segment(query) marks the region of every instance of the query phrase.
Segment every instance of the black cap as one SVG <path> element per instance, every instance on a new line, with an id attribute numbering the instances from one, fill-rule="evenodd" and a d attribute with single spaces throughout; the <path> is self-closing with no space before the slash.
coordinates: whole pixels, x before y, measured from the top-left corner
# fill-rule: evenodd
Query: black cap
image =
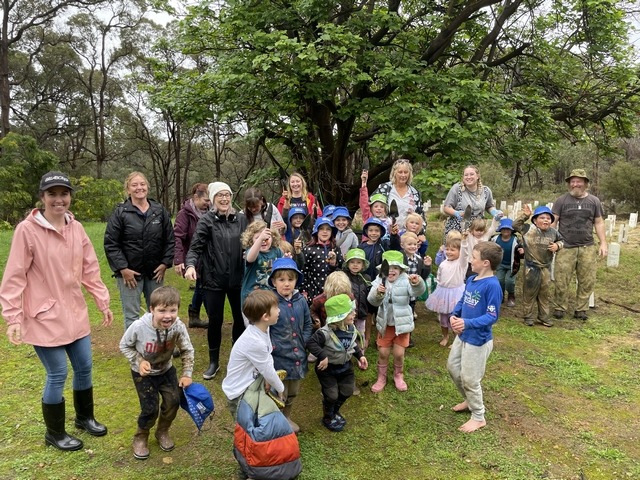
<path id="1" fill-rule="evenodd" d="M 72 186 L 68 176 L 62 172 L 54 171 L 50 171 L 41 177 L 39 191 L 45 191 L 52 187 L 59 186 L 65 187 L 73 191 L 74 189 Z"/>

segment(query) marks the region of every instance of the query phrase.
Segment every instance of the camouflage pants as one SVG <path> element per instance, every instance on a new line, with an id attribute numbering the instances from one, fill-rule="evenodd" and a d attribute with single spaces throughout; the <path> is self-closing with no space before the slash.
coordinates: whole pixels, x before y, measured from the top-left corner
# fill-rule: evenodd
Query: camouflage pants
<path id="1" fill-rule="evenodd" d="M 550 312 L 551 294 L 550 284 L 551 278 L 550 269 L 525 265 L 524 272 L 523 299 L 522 297 L 523 311 L 523 319 L 533 319 L 534 313 L 534 306 L 537 301 L 538 311 L 538 319 L 542 321 L 548 320 Z"/>
<path id="2" fill-rule="evenodd" d="M 597 266 L 598 248 L 596 245 L 561 249 L 556 255 L 554 275 L 555 279 L 555 297 L 554 308 L 567 313 L 568 307 L 568 292 L 573 274 L 575 273 L 577 280 L 577 287 L 575 311 L 589 311 L 589 298 L 595 287 Z"/>

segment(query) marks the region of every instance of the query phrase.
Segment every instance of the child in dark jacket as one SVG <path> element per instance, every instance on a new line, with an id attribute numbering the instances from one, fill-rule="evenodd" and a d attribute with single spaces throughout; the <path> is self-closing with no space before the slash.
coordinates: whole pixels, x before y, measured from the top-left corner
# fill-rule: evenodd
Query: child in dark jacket
<path id="1" fill-rule="evenodd" d="M 310 305 L 314 297 L 322 293 L 323 286 L 328 275 L 334 271 L 341 269 L 343 258 L 340 248 L 336 246 L 335 239 L 335 235 L 337 231 L 332 221 L 326 217 L 321 217 L 316 220 L 313 228 L 312 235 L 313 239 L 308 245 L 303 248 L 305 260 L 303 271 L 304 275 L 304 279 L 301 283 L 301 289 Z"/>
<path id="2" fill-rule="evenodd" d="M 323 413 L 322 424 L 331 431 L 342 431 L 346 424 L 346 419 L 338 412 L 344 403 L 353 393 L 355 388 L 355 378 L 351 360 L 352 355 L 357 358 L 359 367 L 364 370 L 368 367 L 368 362 L 356 341 L 358 334 L 353 324 L 355 317 L 354 304 L 347 294 L 340 294 L 328 299 L 325 305 L 327 313 L 327 324 L 316 331 L 307 344 L 309 351 L 318 358 L 315 369 L 321 386 L 323 398 Z"/>
<path id="3" fill-rule="evenodd" d="M 290 417 L 293 401 L 299 392 L 301 379 L 305 377 L 308 370 L 307 356 L 305 346 L 312 333 L 312 325 L 308 305 L 305 299 L 296 288 L 303 280 L 303 276 L 293 259 L 284 257 L 276 259 L 273 263 L 269 283 L 273 286 L 278 297 L 280 311 L 277 323 L 270 326 L 270 335 L 273 348 L 272 354 L 276 370 L 284 370 L 288 373 L 284 381 L 286 398 L 283 413 L 288 420 L 294 432 L 299 432 L 300 428 Z"/>
<path id="4" fill-rule="evenodd" d="M 365 325 L 367 320 L 368 308 L 367 296 L 371 285 L 370 277 L 365 273 L 361 273 L 368 269 L 369 263 L 365 255 L 364 251 L 358 248 L 348 250 L 343 267 L 351 284 L 351 290 L 356 302 L 356 314 L 354 323 L 356 328 L 364 338 L 364 342 L 360 345 L 365 351 L 368 345 L 368 338 L 365 337 Z"/>

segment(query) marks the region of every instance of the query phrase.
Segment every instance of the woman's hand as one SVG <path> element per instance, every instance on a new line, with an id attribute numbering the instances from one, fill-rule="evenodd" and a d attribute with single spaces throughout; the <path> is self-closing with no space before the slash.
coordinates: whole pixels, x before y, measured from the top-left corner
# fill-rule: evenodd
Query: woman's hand
<path id="1" fill-rule="evenodd" d="M 168 267 L 164 264 L 160 264 L 154 271 L 154 275 L 153 279 L 157 282 L 159 283 L 163 281 L 165 272 L 167 268 Z"/>
<path id="2" fill-rule="evenodd" d="M 191 266 L 186 269 L 184 276 L 187 280 L 195 281 L 197 278 L 197 276 L 195 268 L 192 266 Z"/>
<path id="3" fill-rule="evenodd" d="M 103 316 L 102 326 L 106 326 L 107 327 L 111 325 L 113 320 L 113 315 L 112 311 L 108 308 L 106 310 L 102 312 Z"/>
<path id="4" fill-rule="evenodd" d="M 184 276 L 185 268 L 184 263 L 182 263 L 174 266 L 174 270 L 178 276 L 182 277 Z"/>
<path id="5" fill-rule="evenodd" d="M 19 345 L 23 343 L 21 337 L 21 324 L 13 324 L 8 326 L 6 333 L 8 338 L 11 343 L 15 345 Z"/>
<path id="6" fill-rule="evenodd" d="M 126 287 L 134 290 L 137 286 L 137 281 L 135 277 L 141 275 L 140 273 L 128 268 L 120 270 L 122 277 Z"/>

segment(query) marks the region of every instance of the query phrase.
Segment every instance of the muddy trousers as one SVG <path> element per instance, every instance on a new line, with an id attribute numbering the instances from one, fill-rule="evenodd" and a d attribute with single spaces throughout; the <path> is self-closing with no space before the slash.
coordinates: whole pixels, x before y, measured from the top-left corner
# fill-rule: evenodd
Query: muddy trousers
<path id="1" fill-rule="evenodd" d="M 524 272 L 524 278 L 522 302 L 523 308 L 523 319 L 534 319 L 534 307 L 537 302 L 538 308 L 538 319 L 542 321 L 548 320 L 550 315 L 551 291 L 551 277 L 550 268 L 525 265 Z"/>
<path id="2" fill-rule="evenodd" d="M 568 312 L 568 292 L 570 288 L 570 284 L 574 271 L 577 279 L 577 287 L 575 311 L 589 311 L 589 298 L 595 287 L 598 253 L 599 251 L 596 245 L 582 247 L 564 248 L 556 253 L 554 272 L 555 284 L 555 295 L 554 308 L 564 312 Z"/>
<path id="3" fill-rule="evenodd" d="M 154 426 L 159 415 L 160 417 L 160 422 L 166 427 L 172 423 L 176 416 L 179 408 L 180 398 L 180 390 L 175 367 L 172 366 L 168 371 L 163 374 L 143 377 L 138 373 L 132 370 L 132 375 L 135 387 L 138 394 L 141 410 L 137 423 L 139 428 L 144 430 L 148 430 Z M 160 405 L 160 398 L 163 400 Z"/>

